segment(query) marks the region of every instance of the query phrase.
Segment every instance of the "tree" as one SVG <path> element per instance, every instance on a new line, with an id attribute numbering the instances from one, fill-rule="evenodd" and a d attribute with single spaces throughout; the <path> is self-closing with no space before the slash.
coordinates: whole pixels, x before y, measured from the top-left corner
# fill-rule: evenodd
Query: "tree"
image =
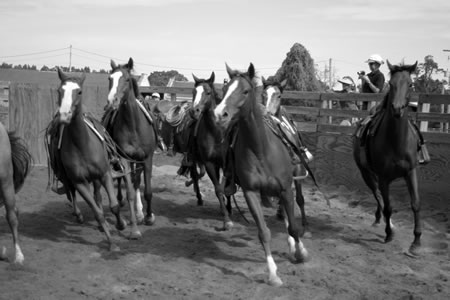
<path id="1" fill-rule="evenodd" d="M 437 62 L 435 62 L 432 55 L 426 55 L 423 63 L 418 64 L 416 71 L 416 77 L 414 83 L 415 91 L 419 93 L 441 93 L 445 84 L 448 83 L 444 80 L 441 81 L 432 77 L 445 74 L 444 70 L 438 66 Z"/>
<path id="2" fill-rule="evenodd" d="M 148 80 L 151 86 L 167 86 L 169 80 L 175 76 L 175 80 L 178 81 L 189 81 L 186 77 L 175 70 L 170 70 L 172 71 L 157 71 L 153 72 L 148 76 Z"/>
<path id="3" fill-rule="evenodd" d="M 5 62 L 4 62 L 0 65 L 0 69 L 9 69 L 13 68 L 12 64 L 9 64 Z"/>
<path id="4" fill-rule="evenodd" d="M 280 82 L 285 79 L 287 79 L 287 83 L 286 90 L 303 91 L 321 91 L 323 88 L 316 76 L 316 72 L 314 66 L 314 62 L 306 48 L 299 43 L 295 43 L 291 48 L 282 64 L 281 68 L 276 72 L 275 79 Z"/>

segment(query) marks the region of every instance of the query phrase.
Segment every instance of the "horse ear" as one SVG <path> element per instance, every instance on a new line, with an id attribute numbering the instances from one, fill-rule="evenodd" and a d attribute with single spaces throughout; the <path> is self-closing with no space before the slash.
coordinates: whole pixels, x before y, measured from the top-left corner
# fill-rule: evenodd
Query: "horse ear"
<path id="1" fill-rule="evenodd" d="M 59 79 L 63 82 L 64 81 L 66 81 L 67 77 L 59 67 L 57 67 L 57 71 Z"/>
<path id="2" fill-rule="evenodd" d="M 216 73 L 212 72 L 210 77 L 207 81 L 210 83 L 214 83 L 215 78 L 215 74 Z"/>
<path id="3" fill-rule="evenodd" d="M 284 80 L 280 82 L 280 85 L 283 90 L 286 86 L 287 84 L 287 79 L 284 79 Z"/>
<path id="4" fill-rule="evenodd" d="M 237 71 L 234 70 L 229 67 L 227 63 L 225 63 L 227 72 L 230 78 L 230 79 L 234 77 L 235 75 L 236 77 Z"/>
<path id="5" fill-rule="evenodd" d="M 253 64 L 251 62 L 250 65 L 248 69 L 248 74 L 251 80 L 252 79 L 255 77 L 255 69 Z"/>
<path id="6" fill-rule="evenodd" d="M 194 81 L 196 85 L 200 82 L 200 79 L 198 78 L 193 74 L 192 74 Z"/>
<path id="7" fill-rule="evenodd" d="M 115 61 L 111 59 L 110 63 L 112 70 L 115 70 L 117 68 L 117 64 L 114 62 Z"/>
<path id="8" fill-rule="evenodd" d="M 80 83 L 82 86 L 86 78 L 86 74 L 87 73 L 83 72 L 80 78 Z"/>
<path id="9" fill-rule="evenodd" d="M 261 76 L 261 80 L 263 84 L 264 88 L 265 86 L 266 88 L 267 82 L 264 76 Z"/>
<path id="10" fill-rule="evenodd" d="M 128 62 L 127 65 L 128 69 L 131 70 L 132 70 L 134 66 L 134 62 L 132 58 L 130 57 Z"/>
<path id="11" fill-rule="evenodd" d="M 416 61 L 415 64 L 411 65 L 409 71 L 410 73 L 414 73 L 416 70 L 418 63 L 418 61 Z"/>
<path id="12" fill-rule="evenodd" d="M 393 69 L 393 67 L 389 61 L 390 60 L 386 60 L 387 65 L 390 71 L 394 70 Z"/>

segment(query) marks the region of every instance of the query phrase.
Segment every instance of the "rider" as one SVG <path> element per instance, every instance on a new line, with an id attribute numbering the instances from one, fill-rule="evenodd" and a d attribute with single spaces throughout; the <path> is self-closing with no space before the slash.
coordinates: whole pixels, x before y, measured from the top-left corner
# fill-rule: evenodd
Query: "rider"
<path id="1" fill-rule="evenodd" d="M 159 101 L 160 101 L 160 94 L 155 92 L 151 95 L 152 100 Z"/>

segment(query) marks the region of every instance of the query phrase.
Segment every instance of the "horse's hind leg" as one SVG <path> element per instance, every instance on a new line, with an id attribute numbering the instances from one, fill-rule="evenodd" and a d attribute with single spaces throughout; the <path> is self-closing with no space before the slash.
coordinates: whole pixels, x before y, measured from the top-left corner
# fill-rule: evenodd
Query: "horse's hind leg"
<path id="1" fill-rule="evenodd" d="M 13 241 L 15 250 L 14 263 L 22 264 L 24 260 L 24 256 L 22 252 L 21 248 L 19 244 L 18 227 L 19 222 L 18 219 L 18 210 L 16 206 L 15 194 L 12 179 L 9 183 L 1 181 L 0 199 L 3 198 L 5 203 L 6 215 L 7 220 L 11 230 L 13 237 Z"/>
<path id="2" fill-rule="evenodd" d="M 116 246 L 115 246 L 113 242 L 109 231 L 109 227 L 107 224 L 102 211 L 97 205 L 91 193 L 89 188 L 89 184 L 87 182 L 83 183 L 79 183 L 75 185 L 76 190 L 77 190 L 91 208 L 94 213 L 95 217 L 97 221 L 101 226 L 103 230 L 105 233 L 109 246 L 109 250 L 112 251 L 117 251 L 120 249 Z"/>
<path id="3" fill-rule="evenodd" d="M 68 184 L 64 184 L 66 192 L 66 195 L 69 201 L 71 202 L 73 210 L 72 215 L 76 217 L 76 219 L 79 224 L 83 224 L 84 222 L 84 218 L 78 205 L 76 194 L 74 187 Z"/>
<path id="4" fill-rule="evenodd" d="M 391 222 L 392 208 L 390 203 L 389 194 L 389 183 L 388 183 L 384 181 L 380 181 L 379 184 L 380 191 L 383 199 L 384 205 L 383 213 L 385 218 L 386 225 L 385 230 L 386 235 L 385 240 L 386 243 L 392 241 L 394 236 L 394 234 L 393 227 Z"/>
<path id="5" fill-rule="evenodd" d="M 124 207 L 125 203 L 123 200 L 122 188 L 121 183 L 122 185 L 122 178 L 118 177 L 120 178 L 117 178 L 117 199 L 120 205 L 120 207 Z"/>
<path id="6" fill-rule="evenodd" d="M 413 255 L 418 255 L 418 251 L 421 245 L 421 241 L 420 240 L 422 232 L 422 224 L 420 216 L 420 200 L 418 190 L 418 182 L 416 169 L 413 169 L 405 178 L 407 184 L 411 199 L 411 205 L 414 215 L 414 220 L 415 224 L 414 229 L 414 240 L 409 249 L 409 252 Z"/>
<path id="7" fill-rule="evenodd" d="M 197 171 L 197 167 L 195 163 L 194 163 L 190 171 L 193 183 L 194 192 L 196 193 L 197 201 L 197 205 L 199 206 L 203 206 L 204 202 L 202 198 L 202 196 L 199 185 L 199 175 Z"/>
<path id="8" fill-rule="evenodd" d="M 299 180 L 294 180 L 294 183 L 296 191 L 296 202 L 299 207 L 301 212 L 302 220 L 303 231 L 301 235 L 307 237 L 311 237 L 311 233 L 309 232 L 308 223 L 304 206 L 305 205 L 305 201 L 304 197 L 302 193 L 302 188 L 301 181 Z M 294 172 L 294 176 L 300 176 L 301 174 L 301 168 L 298 166 L 296 166 Z"/>
<path id="9" fill-rule="evenodd" d="M 266 224 L 260 202 L 261 201 L 259 196 L 256 192 L 252 191 L 244 191 L 244 195 L 248 206 L 251 213 L 256 223 L 258 230 L 259 239 L 264 249 L 267 263 L 269 271 L 269 284 L 273 286 L 281 286 L 282 282 L 277 273 L 277 267 L 272 256 L 270 247 L 271 235 L 270 231 Z"/>
<path id="10" fill-rule="evenodd" d="M 121 218 L 120 211 L 120 207 L 115 194 L 114 192 L 114 188 L 112 176 L 110 172 L 107 172 L 102 179 L 101 182 L 107 193 L 109 199 L 110 211 L 115 215 L 116 219 L 116 229 L 121 231 L 125 229 L 126 227 L 126 221 Z M 99 195 L 101 200 L 100 190 L 99 186 L 97 192 Z M 100 199 L 100 203 L 96 203 L 99 205 L 99 208 L 102 204 Z"/>
<path id="11" fill-rule="evenodd" d="M 137 223 L 138 223 L 136 215 L 136 209 L 135 205 L 136 201 L 136 193 L 131 179 L 130 170 L 130 166 L 127 162 L 123 161 L 123 165 L 125 166 L 125 174 L 124 180 L 126 185 L 127 199 L 129 204 L 130 210 L 130 220 L 131 226 L 130 239 L 138 239 L 142 236 L 141 233 L 138 228 Z M 141 209 L 141 213 L 142 215 L 142 211 Z M 142 218 L 143 220 L 143 215 Z"/>
<path id="12" fill-rule="evenodd" d="M 290 186 L 287 190 L 282 192 L 280 196 L 280 200 L 283 206 L 285 211 L 286 217 L 284 218 L 286 227 L 288 232 L 288 242 L 290 253 L 294 255 L 297 263 L 306 261 L 308 257 L 308 252 L 299 238 L 299 231 L 297 223 L 295 219 L 294 207 L 293 192 Z"/>

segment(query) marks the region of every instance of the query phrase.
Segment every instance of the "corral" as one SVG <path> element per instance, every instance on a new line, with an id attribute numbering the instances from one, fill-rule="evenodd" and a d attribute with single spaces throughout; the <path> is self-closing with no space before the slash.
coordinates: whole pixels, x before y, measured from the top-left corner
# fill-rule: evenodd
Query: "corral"
<path id="1" fill-rule="evenodd" d="M 383 244 L 383 228 L 370 228 L 373 219 L 374 201 L 368 193 L 351 158 L 350 135 L 355 128 L 333 125 L 329 118 L 364 117 L 368 112 L 330 109 L 329 101 L 379 101 L 381 97 L 368 96 L 286 92 L 283 96 L 286 105 L 305 133 L 308 145 L 315 156 L 313 168 L 318 177 L 321 191 L 316 189 L 306 180 L 304 192 L 312 237 L 303 239 L 312 260 L 302 265 L 291 264 L 288 259 L 284 225 L 275 218 L 274 209 L 265 209 L 269 226 L 272 230 L 275 259 L 278 263 L 285 286 L 279 290 L 259 284 L 265 280 L 263 259 L 259 259 L 261 250 L 256 237 L 256 226 L 246 224 L 235 211 L 236 227 L 230 232 L 217 232 L 221 219 L 212 187 L 206 179 L 201 182 L 207 201 L 206 207 L 196 207 L 194 193 L 184 186 L 184 180 L 174 176 L 179 159 L 157 154 L 154 178 L 155 204 L 157 219 L 155 226 L 143 228 L 143 238 L 138 241 L 127 241 L 123 234 L 115 233 L 114 237 L 122 249 L 121 253 L 108 253 L 91 215 L 85 225 L 78 225 L 70 214 L 65 198 L 45 191 L 47 180 L 46 168 L 36 166 L 23 190 L 18 196 L 21 212 L 21 231 L 26 262 L 24 268 L 0 264 L 0 279 L 2 283 L 2 296 L 9 299 L 30 298 L 76 299 L 81 298 L 205 298 L 272 299 L 315 298 L 319 299 L 380 298 L 446 298 L 450 292 L 448 284 L 450 270 L 448 240 L 450 232 L 448 195 L 450 191 L 447 182 L 450 144 L 447 133 L 426 133 L 432 162 L 420 168 L 420 189 L 424 221 L 424 256 L 419 259 L 408 258 L 403 253 L 410 241 L 412 229 L 410 207 L 404 183 L 394 184 L 393 189 L 394 221 L 399 231 L 393 243 Z M 13 84 L 10 88 L 9 126 L 27 140 L 37 165 L 46 165 L 46 157 L 43 146 L 43 130 L 55 112 L 56 94 L 54 88 L 40 85 Z M 98 117 L 104 110 L 106 87 L 86 86 L 84 93 L 88 110 Z M 448 115 L 433 113 L 417 113 L 419 121 L 450 122 Z M 445 104 L 450 102 L 447 96 L 415 95 L 420 103 Z M 3 217 L 0 223 L 0 245 L 10 245 L 10 235 Z M 151 87 L 149 91 L 173 94 L 185 92 L 175 88 Z M 244 212 L 248 213 L 240 193 L 237 200 Z M 325 196 L 331 200 L 331 207 L 326 206 Z M 310 121 L 306 122 L 302 115 L 308 115 Z"/>

